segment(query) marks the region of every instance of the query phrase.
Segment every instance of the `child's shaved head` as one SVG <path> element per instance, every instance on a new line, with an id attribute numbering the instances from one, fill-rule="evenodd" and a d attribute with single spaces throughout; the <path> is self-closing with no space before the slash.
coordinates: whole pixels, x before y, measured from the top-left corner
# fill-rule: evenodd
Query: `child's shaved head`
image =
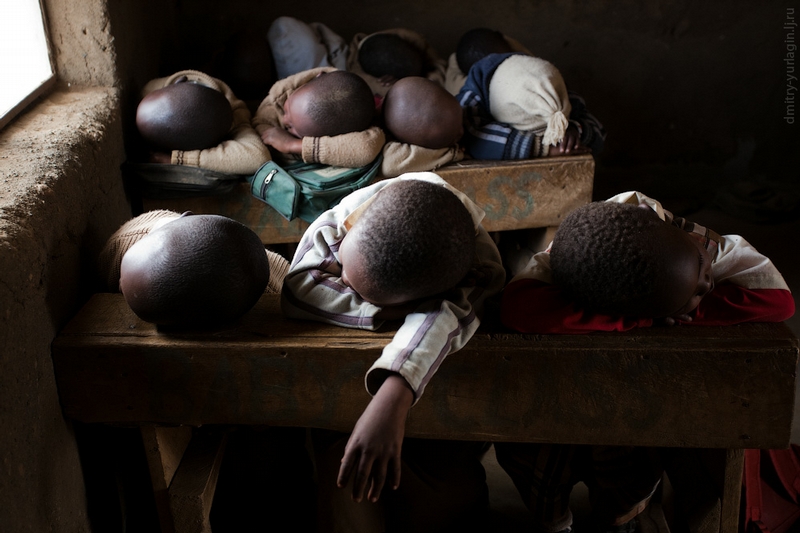
<path id="1" fill-rule="evenodd" d="M 475 257 L 476 233 L 472 217 L 458 197 L 443 186 L 416 179 L 406 179 L 390 184 L 380 191 L 346 236 L 340 249 L 340 260 L 343 270 L 343 280 L 361 294 L 364 299 L 378 305 L 392 305 L 434 295 L 454 287 L 466 276 Z"/>
<path id="2" fill-rule="evenodd" d="M 656 318 L 688 313 L 696 307 L 700 300 L 713 286 L 713 280 L 710 276 L 711 257 L 702 245 L 682 230 L 661 220 L 651 208 L 612 202 L 594 202 L 577 209 L 565 218 L 554 236 L 550 256 L 554 283 L 559 286 L 580 306 L 596 312 L 648 318 Z"/>
<path id="3" fill-rule="evenodd" d="M 507 53 L 513 51 L 511 46 L 507 41 L 501 32 L 485 28 L 475 28 L 466 32 L 460 39 L 457 46 L 456 55 L 456 59 L 460 70 L 466 74 L 474 63 L 492 53 Z"/>
<path id="4" fill-rule="evenodd" d="M 233 114 L 230 103 L 222 93 L 209 87 L 187 81 L 182 81 L 151 92 L 142 99 L 137 108 L 136 125 L 143 138 L 156 149 L 171 151 L 176 150 L 201 150 L 215 146 L 223 140 L 232 126 Z"/>
<path id="5" fill-rule="evenodd" d="M 252 307 L 264 292 L 270 276 L 269 265 L 265 249 L 258 236 L 246 226 L 222 216 L 189 214 L 169 222 L 151 232 L 131 247 L 123 256 L 120 268 L 120 289 L 132 310 L 143 320 L 161 325 L 196 325 L 224 323 L 238 318 Z"/>
<path id="6" fill-rule="evenodd" d="M 457 143 L 463 133 L 462 109 L 455 97 L 437 83 L 422 77 L 407 77 L 396 82 L 387 93 L 383 105 L 384 120 L 386 128 L 399 141 L 434 149 L 445 148 Z"/>
<path id="7" fill-rule="evenodd" d="M 361 42 L 358 54 L 358 63 L 367 74 L 377 78 L 388 76 L 399 79 L 409 76 L 423 76 L 425 67 L 425 61 L 422 51 L 417 48 L 406 40 L 397 35 L 389 33 L 377 33 L 368 37 Z"/>
<path id="8" fill-rule="evenodd" d="M 368 84 L 358 75 L 345 71 L 337 70 L 321 74 L 299 88 L 289 96 L 284 104 L 284 124 L 290 132 L 298 137 L 310 137 L 333 136 L 353 132 L 362 131 L 369 128 L 374 118 L 375 110 L 374 98 Z"/>

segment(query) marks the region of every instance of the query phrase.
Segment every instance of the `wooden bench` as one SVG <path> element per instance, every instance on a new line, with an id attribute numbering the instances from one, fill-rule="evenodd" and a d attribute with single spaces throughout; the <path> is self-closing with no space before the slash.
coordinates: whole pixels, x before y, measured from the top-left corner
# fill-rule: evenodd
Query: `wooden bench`
<path id="1" fill-rule="evenodd" d="M 751 324 L 721 328 L 705 327 L 648 328 L 620 334 L 545 336 L 516 334 L 486 323 L 464 349 L 446 359 L 407 421 L 407 436 L 470 440 L 649 446 L 692 450 L 701 471 L 688 472 L 690 476 L 706 476 L 715 490 L 694 499 L 694 515 L 686 519 L 694 531 L 737 533 L 743 448 L 784 448 L 789 444 L 794 402 L 798 342 L 784 324 Z M 55 339 L 52 350 L 59 393 L 65 416 L 82 422 L 141 425 L 164 531 L 208 531 L 208 514 L 224 439 L 212 433 L 191 440 L 191 427 L 211 424 L 313 427 L 349 431 L 369 401 L 363 382 L 364 375 L 394 331 L 367 332 L 283 318 L 276 295 L 266 295 L 236 325 L 207 331 L 162 331 L 134 316 L 120 294 L 96 294 Z M 701 485 L 668 473 L 676 491 Z"/>
<path id="2" fill-rule="evenodd" d="M 489 232 L 525 228 L 542 228 L 558 226 L 563 217 L 576 208 L 591 201 L 595 163 L 591 155 L 570 156 L 516 161 L 466 161 L 445 166 L 436 171 L 441 177 L 466 194 L 487 212 L 483 224 Z M 216 214 L 226 216 L 245 224 L 256 232 L 265 244 L 298 243 L 309 224 L 300 219 L 289 221 L 251 194 L 247 183 L 242 183 L 229 193 L 213 196 L 167 199 L 143 198 L 143 210 L 170 209 L 178 212 L 191 211 L 197 214 Z"/>

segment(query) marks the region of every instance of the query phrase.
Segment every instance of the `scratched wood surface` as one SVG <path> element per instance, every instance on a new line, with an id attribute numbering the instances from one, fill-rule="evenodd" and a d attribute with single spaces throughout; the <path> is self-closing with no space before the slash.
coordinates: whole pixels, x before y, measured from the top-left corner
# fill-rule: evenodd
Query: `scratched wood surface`
<path id="1" fill-rule="evenodd" d="M 704 327 L 648 328 L 629 333 L 568 336 L 520 335 L 484 326 L 463 350 L 448 357 L 411 413 L 407 428 L 410 436 L 462 439 L 719 448 L 775 448 L 788 446 L 794 401 L 798 342 L 784 324 L 753 324 L 720 328 Z M 135 317 L 120 294 L 96 294 L 55 340 L 52 349 L 61 403 L 67 416 L 85 422 L 188 424 L 266 424 L 350 430 L 370 398 L 364 388 L 364 375 L 394 331 L 368 332 L 282 318 L 277 296 L 267 294 L 236 325 L 209 331 L 164 331 Z"/>
<path id="2" fill-rule="evenodd" d="M 590 154 L 519 161 L 467 161 L 446 166 L 436 171 L 441 177 L 466 194 L 485 210 L 484 227 L 489 231 L 557 226 L 566 214 L 579 206 L 591 201 L 595 162 Z M 219 214 L 241 222 L 255 231 L 265 244 L 298 242 L 309 224 L 299 219 L 288 221 L 269 206 L 252 196 L 247 183 L 242 183 L 229 193 L 213 196 L 171 199 L 143 199 L 143 210 L 170 209 L 178 212 L 191 211 L 197 214 Z"/>

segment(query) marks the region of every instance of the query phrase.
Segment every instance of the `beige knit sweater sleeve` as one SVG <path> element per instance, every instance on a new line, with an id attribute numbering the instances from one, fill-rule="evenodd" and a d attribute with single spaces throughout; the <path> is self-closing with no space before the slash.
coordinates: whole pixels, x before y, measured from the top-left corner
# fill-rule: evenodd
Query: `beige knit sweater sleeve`
<path id="1" fill-rule="evenodd" d="M 381 176 L 388 178 L 395 177 L 407 172 L 432 171 L 449 163 L 460 161 L 464 158 L 464 150 L 457 145 L 441 149 L 430 149 L 411 144 L 391 141 L 384 146 L 381 170 Z"/>
<path id="2" fill-rule="evenodd" d="M 361 167 L 369 164 L 380 154 L 385 142 L 385 134 L 381 128 L 373 126 L 367 130 L 327 137 L 304 137 L 302 158 L 305 163 L 318 163 L 342 167 Z"/>
<path id="3" fill-rule="evenodd" d="M 180 217 L 180 213 L 167 210 L 154 210 L 142 214 L 127 221 L 113 234 L 109 238 L 99 256 L 97 266 L 99 275 L 103 283 L 103 289 L 108 292 L 119 292 L 120 267 L 123 256 L 131 247 L 155 229 L 170 221 L 175 220 Z"/>
<path id="4" fill-rule="evenodd" d="M 271 159 L 270 152 L 251 125 L 251 115 L 245 103 L 237 98 L 227 84 L 200 71 L 184 70 L 167 77 L 153 80 L 144 87 L 143 96 L 157 89 L 162 88 L 174 83 L 180 78 L 184 76 L 191 82 L 197 83 L 219 91 L 224 95 L 231 105 L 233 113 L 233 122 L 227 138 L 216 146 L 204 150 L 184 151 L 174 150 L 171 154 L 171 164 L 198 167 L 220 172 L 235 174 L 253 174 L 262 165 Z"/>

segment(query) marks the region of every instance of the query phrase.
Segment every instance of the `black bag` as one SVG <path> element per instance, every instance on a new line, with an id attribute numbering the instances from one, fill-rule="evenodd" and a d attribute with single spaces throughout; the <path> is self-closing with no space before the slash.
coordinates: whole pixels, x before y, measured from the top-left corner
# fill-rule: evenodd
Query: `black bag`
<path id="1" fill-rule="evenodd" d="M 121 168 L 123 178 L 135 188 L 142 197 L 156 199 L 169 199 L 216 195 L 230 192 L 239 184 L 247 181 L 248 175 L 232 174 L 218 172 L 207 169 L 180 165 L 166 164 L 124 162 Z"/>

